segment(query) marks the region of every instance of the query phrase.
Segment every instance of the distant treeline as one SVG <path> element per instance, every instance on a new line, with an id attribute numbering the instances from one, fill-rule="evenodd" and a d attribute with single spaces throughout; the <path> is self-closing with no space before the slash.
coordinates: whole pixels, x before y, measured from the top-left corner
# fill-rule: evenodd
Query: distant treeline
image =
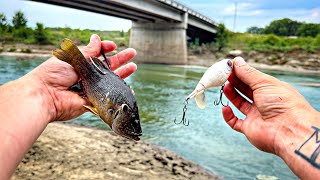
<path id="1" fill-rule="evenodd" d="M 289 36 L 310 37 L 316 37 L 319 33 L 320 35 L 320 24 L 299 22 L 288 18 L 287 18 L 282 19 L 273 21 L 268 25 L 264 28 L 255 27 L 251 27 L 247 29 L 247 32 L 253 34 L 274 34 L 280 36 Z"/>
<path id="2" fill-rule="evenodd" d="M 241 49 L 249 51 L 253 50 L 260 51 L 279 51 L 283 52 L 295 50 L 301 50 L 309 52 L 316 52 L 320 51 L 320 24 L 302 23 L 287 18 L 279 20 L 276 20 L 272 22 L 264 28 L 252 27 L 248 29 L 247 33 L 235 33 L 228 30 L 223 24 L 219 24 L 217 31 L 215 42 L 208 44 L 200 44 L 197 37 L 194 42 L 188 42 L 189 50 L 198 53 L 208 50 L 213 52 L 234 49 Z M 60 28 L 45 28 L 42 23 L 37 23 L 35 28 L 27 27 L 27 19 L 22 11 L 17 11 L 12 18 L 11 22 L 7 22 L 7 17 L 2 13 L 0 13 L 0 42 L 3 44 L 25 43 L 26 44 L 49 44 L 57 46 L 63 38 L 69 38 L 73 40 L 78 44 L 86 44 L 93 33 L 98 34 L 101 38 L 113 41 L 119 46 L 123 46 L 128 47 L 130 32 L 118 31 L 104 31 L 72 29 L 68 27 Z M 289 37 L 291 36 L 299 36 L 297 37 Z"/>
<path id="3" fill-rule="evenodd" d="M 38 22 L 35 28 L 27 27 L 27 19 L 22 11 L 17 11 L 12 18 L 12 22 L 8 22 L 7 17 L 2 13 L 0 13 L 0 42 L 5 43 L 16 43 L 35 44 L 39 44 L 46 45 L 44 44 L 58 45 L 63 38 L 69 38 L 75 41 L 79 44 L 85 44 L 89 42 L 90 36 L 94 33 L 99 35 L 103 39 L 107 39 L 116 42 L 118 46 L 128 46 L 130 31 L 126 32 L 122 31 L 99 31 L 86 29 L 84 30 L 76 29 L 72 29 L 68 27 L 60 28 L 45 28 L 43 24 Z"/>

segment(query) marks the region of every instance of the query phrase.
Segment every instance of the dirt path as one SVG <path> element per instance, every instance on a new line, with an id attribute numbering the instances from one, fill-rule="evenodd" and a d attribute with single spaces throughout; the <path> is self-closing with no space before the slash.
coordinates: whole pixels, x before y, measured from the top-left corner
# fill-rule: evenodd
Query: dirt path
<path id="1" fill-rule="evenodd" d="M 51 123 L 29 151 L 18 167 L 12 179 L 80 179 L 126 179 L 124 180 L 136 179 L 195 179 L 199 180 L 204 179 L 219 179 L 211 174 L 192 162 L 184 159 L 169 151 L 142 141 L 136 142 L 128 140 L 116 135 L 112 132 L 76 125 L 57 123 Z"/>

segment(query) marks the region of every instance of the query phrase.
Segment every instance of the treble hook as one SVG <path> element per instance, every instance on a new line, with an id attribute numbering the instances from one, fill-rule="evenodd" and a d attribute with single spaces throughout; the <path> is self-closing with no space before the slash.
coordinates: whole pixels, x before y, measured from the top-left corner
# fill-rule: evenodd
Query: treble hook
<path id="1" fill-rule="evenodd" d="M 219 100 L 215 100 L 214 102 L 214 106 L 215 104 L 216 106 L 220 104 L 225 107 L 229 105 L 228 101 L 226 106 L 222 101 L 222 98 L 224 91 L 223 89 L 225 85 L 223 84 L 221 87 L 220 91 L 220 95 Z"/>
<path id="2" fill-rule="evenodd" d="M 190 125 L 189 124 L 189 120 L 188 122 L 187 119 L 185 117 L 187 109 L 188 101 L 190 98 L 186 98 L 188 99 L 185 99 L 183 111 L 183 115 L 181 121 L 178 123 L 177 123 L 177 119 L 175 117 L 174 122 L 175 124 L 181 124 L 181 123 L 186 126 Z"/>

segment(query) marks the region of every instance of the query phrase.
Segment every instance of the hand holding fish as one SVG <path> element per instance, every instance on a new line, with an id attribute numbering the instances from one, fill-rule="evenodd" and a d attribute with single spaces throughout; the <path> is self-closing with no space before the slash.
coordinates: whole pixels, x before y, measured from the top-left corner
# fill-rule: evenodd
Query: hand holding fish
<path id="1" fill-rule="evenodd" d="M 87 111 L 82 105 L 88 105 L 88 102 L 77 94 L 73 92 L 68 91 L 68 88 L 74 84 L 79 81 L 79 76 L 76 72 L 74 68 L 70 65 L 54 57 L 52 57 L 47 61 L 42 64 L 31 72 L 31 74 L 41 81 L 48 89 L 49 94 L 52 98 L 52 103 L 50 107 L 55 110 L 52 114 L 51 121 L 62 121 L 72 119 L 82 114 Z M 136 70 L 137 66 L 133 63 L 129 63 L 124 66 L 120 68 L 119 67 L 131 60 L 136 54 L 135 50 L 130 48 L 108 58 L 111 63 L 111 70 L 115 71 L 116 74 L 122 78 L 126 78 Z M 117 47 L 114 43 L 110 41 L 101 41 L 98 35 L 92 35 L 91 39 L 89 44 L 81 50 L 86 59 L 89 59 L 89 57 L 99 57 L 101 47 L 105 54 L 112 51 Z"/>
<path id="2" fill-rule="evenodd" d="M 50 58 L 32 71 L 19 79 L 0 86 L 0 139 L 1 143 L 0 154 L 0 179 L 9 179 L 11 175 L 29 148 L 35 141 L 50 122 L 66 120 L 79 116 L 87 110 L 82 105 L 89 105 L 87 101 L 74 92 L 68 91 L 69 87 L 79 81 L 79 75 L 72 66 L 67 63 L 54 58 Z M 135 49 L 127 49 L 109 58 L 111 66 L 111 70 L 115 70 L 116 74 L 122 78 L 126 77 L 133 73 L 137 68 L 134 63 L 130 63 L 120 68 L 119 67 L 132 59 L 136 54 Z M 101 41 L 97 35 L 92 35 L 90 42 L 87 46 L 82 49 L 83 55 L 87 58 L 100 56 L 100 50 L 102 49 L 104 53 L 113 51 L 117 46 L 111 41 Z"/>
<path id="3" fill-rule="evenodd" d="M 315 167 L 313 161 L 307 161 L 296 154 L 295 152 L 314 132 L 311 126 L 320 128 L 320 115 L 304 98 L 297 90 L 288 84 L 261 72 L 248 65 L 241 57 L 237 57 L 233 60 L 234 64 L 234 69 L 228 80 L 231 82 L 224 87 L 224 92 L 226 96 L 232 103 L 239 110 L 247 117 L 243 120 L 235 116 L 230 106 L 223 107 L 223 116 L 228 125 L 233 129 L 245 135 L 251 143 L 259 149 L 280 156 L 288 165 L 296 175 L 304 179 L 319 179 L 320 175 L 320 169 Z M 311 154 L 315 159 L 320 152 L 311 148 L 305 151 L 307 158 Z M 241 96 L 236 89 L 246 96 L 250 101 Z M 319 146 L 318 140 L 314 142 L 314 146 Z"/>

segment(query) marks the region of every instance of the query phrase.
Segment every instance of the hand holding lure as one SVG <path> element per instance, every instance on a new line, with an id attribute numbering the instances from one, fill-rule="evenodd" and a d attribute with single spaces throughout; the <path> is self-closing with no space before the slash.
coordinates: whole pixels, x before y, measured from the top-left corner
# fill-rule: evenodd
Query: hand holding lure
<path id="1" fill-rule="evenodd" d="M 204 109 L 206 105 L 206 101 L 204 91 L 210 88 L 221 86 L 219 100 L 215 100 L 214 104 L 217 105 L 222 104 L 223 106 L 227 106 L 222 103 L 223 88 L 225 83 L 229 77 L 232 71 L 233 67 L 233 61 L 230 59 L 224 59 L 214 64 L 210 67 L 209 67 L 200 80 L 197 85 L 194 91 L 185 98 L 185 103 L 183 110 L 183 116 L 181 121 L 177 122 L 175 118 L 174 122 L 177 124 L 183 123 L 184 125 L 188 126 L 189 124 L 185 117 L 187 106 L 189 99 L 195 98 L 195 100 L 197 104 L 200 109 Z"/>

